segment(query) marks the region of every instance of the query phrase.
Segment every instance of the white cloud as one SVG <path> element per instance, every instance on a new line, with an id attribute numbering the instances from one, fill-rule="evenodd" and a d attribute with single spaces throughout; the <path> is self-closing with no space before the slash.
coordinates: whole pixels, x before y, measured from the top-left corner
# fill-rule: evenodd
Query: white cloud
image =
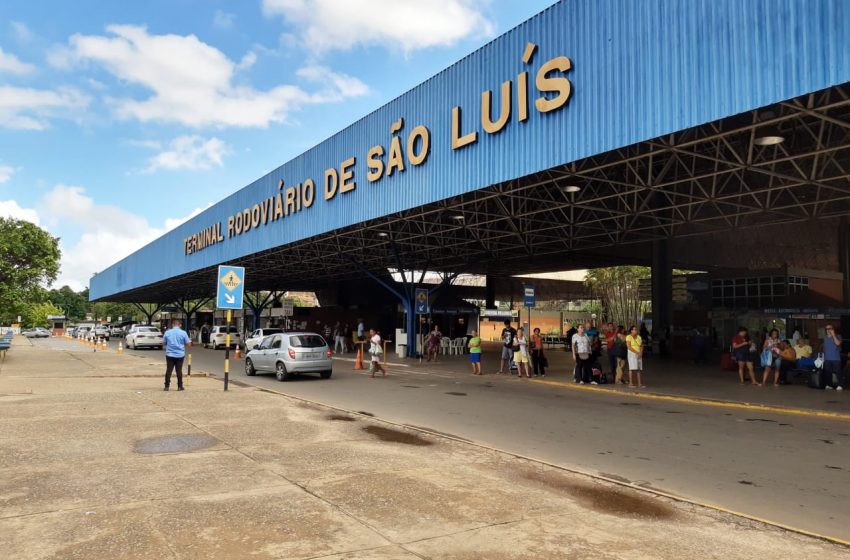
<path id="1" fill-rule="evenodd" d="M 60 246 L 62 253 L 60 273 L 55 285 L 68 285 L 77 290 L 87 287 L 93 272 L 101 271 L 203 211 L 206 208 L 197 208 L 184 217 L 166 219 L 161 226 L 153 225 L 146 219 L 112 205 L 99 204 L 87 194 L 83 187 L 58 184 L 41 199 L 36 209 L 20 208 L 15 201 L 0 201 L 0 216 L 8 215 L 32 221 L 50 230 L 66 229 L 70 226 L 82 233 L 70 243 L 66 237 L 60 237 Z"/>
<path id="2" fill-rule="evenodd" d="M 35 72 L 36 68 L 34 65 L 28 63 L 24 63 L 13 54 L 4 52 L 2 48 L 0 48 L 0 73 L 7 73 L 17 75 L 27 75 Z"/>
<path id="3" fill-rule="evenodd" d="M 216 10 L 213 21 L 213 25 L 218 28 L 223 29 L 228 29 L 232 28 L 235 17 L 235 15 L 231 13 L 225 12 L 221 10 Z"/>
<path id="4" fill-rule="evenodd" d="M 252 67 L 255 63 L 257 59 L 257 55 L 252 51 L 250 51 L 244 55 L 237 66 L 237 70 L 246 70 Z"/>
<path id="5" fill-rule="evenodd" d="M 13 200 L 0 201 L 0 217 L 11 218 L 29 221 L 37 225 L 40 224 L 39 216 L 36 210 L 28 208 L 24 208 L 19 205 L 17 201 Z"/>
<path id="6" fill-rule="evenodd" d="M 0 128 L 5 128 L 25 130 L 43 130 L 49 126 L 49 118 L 60 116 L 70 117 L 72 111 L 83 109 L 90 103 L 89 97 L 75 89 L 66 87 L 51 90 L 47 90 L 9 86 L 0 86 Z"/>
<path id="7" fill-rule="evenodd" d="M 16 169 L 10 166 L 0 165 L 0 184 L 8 182 L 13 174 L 15 173 Z"/>
<path id="8" fill-rule="evenodd" d="M 31 40 L 34 36 L 33 32 L 29 28 L 25 23 L 17 21 L 11 21 L 10 24 L 14 37 L 20 42 L 27 42 Z"/>
<path id="9" fill-rule="evenodd" d="M 266 127 L 273 123 L 284 122 L 291 111 L 307 104 L 320 103 L 362 94 L 367 88 L 359 80 L 341 75 L 330 83 L 334 95 L 328 95 L 327 86 L 317 94 L 292 85 L 281 85 L 266 91 L 257 90 L 249 86 L 233 84 L 233 79 L 240 66 L 217 49 L 201 41 L 195 35 L 150 35 L 144 27 L 126 25 L 107 26 L 108 36 L 73 35 L 69 40 L 70 49 L 63 55 L 55 55 L 53 63 L 66 64 L 68 57 L 74 62 L 91 62 L 101 65 L 121 81 L 150 90 L 153 94 L 146 99 L 108 98 L 118 118 L 183 124 L 194 127 Z M 242 60 L 241 67 L 247 67 L 254 62 L 256 56 L 249 52 Z"/>
<path id="10" fill-rule="evenodd" d="M 167 149 L 150 158 L 146 172 L 154 172 L 160 169 L 173 170 L 206 170 L 216 167 L 222 167 L 224 157 L 232 152 L 229 146 L 222 140 L 214 137 L 208 139 L 195 135 L 179 136 L 170 141 Z"/>
<path id="11" fill-rule="evenodd" d="M 380 45 L 392 49 L 400 49 L 406 53 L 428 47 L 451 45 L 466 37 L 489 36 L 494 35 L 495 25 L 479 10 L 481 2 L 471 0 L 347 0 L 343 2 L 336 0 L 263 0 L 263 11 L 266 16 L 282 16 L 295 27 L 301 29 L 302 41 L 317 53 L 337 49 L 349 49 L 357 45 Z"/>

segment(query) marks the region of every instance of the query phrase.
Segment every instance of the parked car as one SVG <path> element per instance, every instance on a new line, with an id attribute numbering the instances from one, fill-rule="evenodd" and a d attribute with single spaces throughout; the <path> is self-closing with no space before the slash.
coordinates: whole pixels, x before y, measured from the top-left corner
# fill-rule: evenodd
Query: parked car
<path id="1" fill-rule="evenodd" d="M 150 326 L 136 325 L 131 328 L 125 337 L 126 343 L 128 349 L 135 349 L 145 347 L 155 347 L 159 349 L 163 349 L 163 335 L 157 327 Z"/>
<path id="2" fill-rule="evenodd" d="M 257 348 L 264 338 L 271 335 L 282 333 L 282 329 L 278 328 L 262 328 L 256 330 L 249 334 L 245 342 L 245 346 L 246 352 Z"/>
<path id="3" fill-rule="evenodd" d="M 76 326 L 72 327 L 71 327 L 66 330 L 66 334 L 70 337 L 75 337 L 75 335 L 77 328 Z"/>
<path id="4" fill-rule="evenodd" d="M 29 329 L 22 332 L 23 336 L 27 338 L 46 338 L 51 336 L 51 332 L 44 328 L 40 327 Z"/>
<path id="5" fill-rule="evenodd" d="M 75 337 L 89 338 L 91 332 L 91 327 L 87 326 L 78 326 L 75 330 Z"/>
<path id="6" fill-rule="evenodd" d="M 119 325 L 114 325 L 110 327 L 110 334 L 111 336 L 120 338 L 124 336 L 125 332 L 123 328 Z"/>
<path id="7" fill-rule="evenodd" d="M 322 379 L 329 379 L 332 374 L 332 352 L 323 338 L 315 333 L 298 332 L 277 334 L 265 337 L 257 348 L 248 352 L 245 361 L 245 374 L 251 376 L 257 373 L 274 372 L 279 381 L 291 380 L 296 373 L 319 373 Z"/>
<path id="8" fill-rule="evenodd" d="M 222 348 L 226 346 L 227 326 L 213 326 L 210 335 L 209 343 L 205 345 L 214 349 Z M 236 327 L 231 325 L 230 330 L 230 346 L 234 348 L 241 343 L 241 337 Z"/>
<path id="9" fill-rule="evenodd" d="M 110 340 L 110 330 L 108 326 L 104 325 L 95 326 L 94 333 L 97 338 L 101 339 Z"/>

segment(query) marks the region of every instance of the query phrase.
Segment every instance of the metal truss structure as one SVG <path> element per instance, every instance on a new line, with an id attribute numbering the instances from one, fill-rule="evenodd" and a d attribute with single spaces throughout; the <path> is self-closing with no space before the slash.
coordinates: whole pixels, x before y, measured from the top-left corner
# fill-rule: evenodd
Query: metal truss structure
<path id="1" fill-rule="evenodd" d="M 591 157 L 539 173 L 253 255 L 234 263 L 249 268 L 248 286 L 251 290 L 312 289 L 348 279 L 363 277 L 363 270 L 384 277 L 390 268 L 505 275 L 626 264 L 649 264 L 651 242 L 711 235 L 729 236 L 747 229 L 793 223 L 804 229 L 850 213 L 850 83 Z M 210 268 L 120 295 L 123 301 L 161 301 L 206 296 L 214 292 L 215 274 Z M 672 254 L 673 266 L 713 266 L 723 257 L 716 252 L 690 253 Z M 769 136 L 785 139 L 779 143 L 765 145 Z"/>

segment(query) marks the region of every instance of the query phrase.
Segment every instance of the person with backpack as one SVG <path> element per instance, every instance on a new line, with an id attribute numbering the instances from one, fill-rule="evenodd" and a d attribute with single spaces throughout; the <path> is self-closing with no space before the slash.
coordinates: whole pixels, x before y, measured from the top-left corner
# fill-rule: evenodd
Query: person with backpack
<path id="1" fill-rule="evenodd" d="M 505 320 L 504 323 L 505 326 L 501 333 L 501 339 L 503 344 L 501 358 L 500 369 L 496 374 L 503 374 L 507 368 L 507 374 L 511 374 L 511 363 L 514 353 L 513 349 L 514 345 L 514 340 L 518 331 L 511 326 L 511 320 Z"/>

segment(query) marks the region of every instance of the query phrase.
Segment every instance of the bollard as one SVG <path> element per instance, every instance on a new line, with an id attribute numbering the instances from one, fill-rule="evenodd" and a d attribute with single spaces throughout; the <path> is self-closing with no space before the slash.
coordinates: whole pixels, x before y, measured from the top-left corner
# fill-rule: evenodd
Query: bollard
<path id="1" fill-rule="evenodd" d="M 186 384 L 187 388 L 189 386 L 191 378 L 192 362 L 192 355 L 190 352 L 188 355 L 188 360 Z"/>

